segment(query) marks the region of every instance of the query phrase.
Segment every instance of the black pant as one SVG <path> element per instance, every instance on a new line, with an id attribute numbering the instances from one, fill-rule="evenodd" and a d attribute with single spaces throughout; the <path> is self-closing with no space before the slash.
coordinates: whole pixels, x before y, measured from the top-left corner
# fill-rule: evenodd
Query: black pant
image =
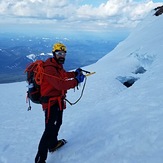
<path id="1" fill-rule="evenodd" d="M 38 148 L 38 152 L 35 159 L 35 163 L 44 163 L 47 158 L 48 150 L 52 148 L 54 148 L 57 143 L 58 139 L 57 138 L 60 127 L 62 123 L 62 119 L 63 111 L 60 111 L 59 106 L 57 105 L 52 105 L 50 109 L 50 115 L 48 121 L 47 120 L 47 109 L 45 112 L 45 129 L 39 144 Z M 39 160 L 41 161 L 38 161 Z"/>

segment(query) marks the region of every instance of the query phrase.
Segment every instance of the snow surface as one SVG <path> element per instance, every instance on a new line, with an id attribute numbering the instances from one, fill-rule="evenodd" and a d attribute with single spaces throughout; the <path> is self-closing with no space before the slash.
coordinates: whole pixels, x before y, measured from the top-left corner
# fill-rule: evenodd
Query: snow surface
<path id="1" fill-rule="evenodd" d="M 88 77 L 86 86 L 83 97 L 74 107 L 67 104 L 67 108 L 64 112 L 63 124 L 60 131 L 59 138 L 64 138 L 69 141 L 63 148 L 52 154 L 48 155 L 47 163 L 138 163 L 163 163 L 163 94 L 163 66 L 162 62 L 163 58 L 163 37 L 162 33 L 163 25 L 163 15 L 156 17 L 151 12 L 147 17 L 132 33 L 126 40 L 122 42 L 111 52 L 94 64 L 83 68 L 90 71 L 96 71 L 96 74 Z M 41 109 L 40 105 L 32 104 L 32 111 L 27 111 L 28 106 L 25 102 L 26 90 L 26 82 L 19 82 L 21 83 L 3 84 L 0 85 L 1 94 L 0 107 L 1 105 L 0 122 L 0 163 L 30 163 L 34 162 L 34 158 L 37 151 L 37 147 L 44 128 L 44 114 Z M 132 77 L 138 79 L 132 86 L 128 88 L 123 85 L 118 79 L 129 78 Z M 80 94 L 80 91 L 69 90 L 68 99 L 74 102 Z M 142 66 L 147 72 L 141 73 L 134 73 Z"/>

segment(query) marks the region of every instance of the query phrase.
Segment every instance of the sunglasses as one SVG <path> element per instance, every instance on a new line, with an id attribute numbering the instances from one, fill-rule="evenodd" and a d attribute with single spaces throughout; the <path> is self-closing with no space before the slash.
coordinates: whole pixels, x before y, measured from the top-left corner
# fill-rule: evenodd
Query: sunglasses
<path id="1" fill-rule="evenodd" d="M 58 51 L 54 53 L 56 54 L 56 55 L 65 57 L 66 56 L 66 52 L 62 51 Z"/>

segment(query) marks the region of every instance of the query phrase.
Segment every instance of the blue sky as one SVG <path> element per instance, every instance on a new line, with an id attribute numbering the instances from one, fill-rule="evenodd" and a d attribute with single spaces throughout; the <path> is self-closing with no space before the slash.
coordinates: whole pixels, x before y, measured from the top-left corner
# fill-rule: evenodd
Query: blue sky
<path id="1" fill-rule="evenodd" d="M 27 27 L 39 27 L 49 30 L 76 31 L 90 31 L 99 32 L 104 31 L 129 30 L 135 27 L 139 22 L 143 20 L 146 15 L 153 9 L 158 6 L 163 4 L 162 0 L 100 0 L 40 0 L 13 0 L 15 1 L 7 0 L 0 0 L 0 26 L 2 32 L 7 27 L 16 27 L 24 25 Z"/>
<path id="2" fill-rule="evenodd" d="M 106 3 L 108 1 L 106 0 L 84 0 L 79 3 L 82 5 L 87 4 L 92 5 L 97 7 L 98 6 L 103 3 Z"/>

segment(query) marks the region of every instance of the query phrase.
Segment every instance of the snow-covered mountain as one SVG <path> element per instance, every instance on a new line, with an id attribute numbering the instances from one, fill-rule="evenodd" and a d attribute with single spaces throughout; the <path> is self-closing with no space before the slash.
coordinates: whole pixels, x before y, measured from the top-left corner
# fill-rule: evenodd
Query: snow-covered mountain
<path id="1" fill-rule="evenodd" d="M 107 163 L 162 163 L 163 161 L 163 108 L 162 96 L 163 88 L 163 77 L 162 73 L 163 67 L 162 61 L 163 57 L 162 53 L 163 49 L 163 37 L 162 33 L 163 25 L 163 15 L 155 16 L 153 10 L 147 17 L 132 33 L 126 40 L 122 42 L 111 52 L 105 56 L 96 63 L 82 68 L 91 71 L 96 71 L 96 74 L 88 77 L 86 87 L 82 99 L 74 106 L 68 106 L 64 113 L 64 118 L 62 127 L 58 138 L 64 138 L 69 141 L 63 148 L 52 154 L 48 155 L 47 163 L 100 163 L 98 162 Z M 1 109 L 0 120 L 1 118 L 0 129 L 0 163 L 11 163 L 15 162 L 28 163 L 34 162 L 34 158 L 37 150 L 38 143 L 44 128 L 44 116 L 39 105 L 32 105 L 32 111 L 28 112 L 26 110 L 25 98 L 26 84 L 24 81 L 19 83 L 5 84 L 0 85 L 1 93 L 1 99 L 0 103 Z M 68 99 L 73 102 L 80 95 L 80 91 L 71 90 L 68 94 Z"/>
<path id="2" fill-rule="evenodd" d="M 52 47 L 55 42 L 62 42 L 68 47 L 68 51 L 65 64 L 65 68 L 68 70 L 73 69 L 77 66 L 83 66 L 91 64 L 95 62 L 100 58 L 104 56 L 107 52 L 112 50 L 119 42 L 122 38 L 121 37 L 112 39 L 100 38 L 96 36 L 87 38 L 85 35 L 85 41 L 81 38 L 77 37 L 73 37 L 69 39 L 64 37 L 54 37 L 55 34 L 47 33 L 47 37 L 44 37 L 44 34 L 40 35 L 31 35 L 31 33 L 26 34 L 17 32 L 13 34 L 9 33 L 4 33 L 1 30 L 0 35 L 1 35 L 0 40 L 0 83 L 24 81 L 26 78 L 24 74 L 24 70 L 28 64 L 36 60 L 45 60 L 52 55 L 51 51 Z M 90 50 L 84 50 L 88 48 Z M 84 53 L 84 58 L 83 56 Z"/>

